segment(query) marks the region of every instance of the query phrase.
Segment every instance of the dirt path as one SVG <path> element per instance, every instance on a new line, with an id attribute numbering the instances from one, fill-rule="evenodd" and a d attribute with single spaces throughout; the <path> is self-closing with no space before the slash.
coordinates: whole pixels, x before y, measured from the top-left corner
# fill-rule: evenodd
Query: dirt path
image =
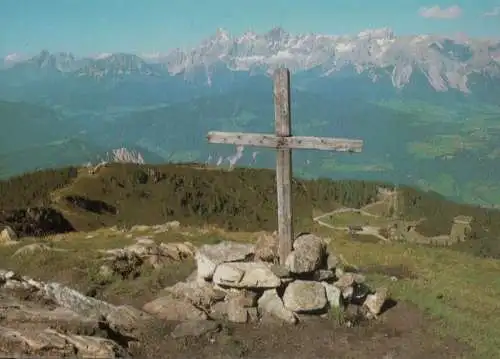
<path id="1" fill-rule="evenodd" d="M 350 227 L 344 226 L 335 226 L 328 223 L 322 221 L 322 218 L 330 216 L 341 213 L 352 212 L 358 212 L 364 215 L 380 218 L 381 217 L 361 210 L 349 208 L 341 208 L 321 215 L 313 218 L 313 220 L 320 225 L 331 229 L 338 230 L 348 231 Z M 358 231 L 357 230 L 357 234 L 364 235 L 370 235 L 378 238 L 384 241 L 388 241 L 388 239 L 379 234 L 380 227 L 374 226 L 362 226 L 362 230 Z"/>
<path id="2" fill-rule="evenodd" d="M 369 217 L 380 218 L 381 216 L 370 213 L 364 210 L 363 208 L 359 209 L 353 208 L 344 207 L 327 213 L 320 216 L 319 217 L 336 214 L 343 213 L 352 212 L 356 212 Z M 378 201 L 380 202 L 375 202 L 371 204 L 373 205 L 378 204 L 382 202 L 383 201 Z"/>

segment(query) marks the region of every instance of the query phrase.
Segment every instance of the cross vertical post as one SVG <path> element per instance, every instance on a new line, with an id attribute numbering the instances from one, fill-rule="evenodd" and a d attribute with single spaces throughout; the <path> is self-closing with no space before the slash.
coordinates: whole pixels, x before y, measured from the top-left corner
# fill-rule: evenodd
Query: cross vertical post
<path id="1" fill-rule="evenodd" d="M 332 138 L 305 136 L 292 136 L 291 123 L 290 78 L 289 69 L 280 68 L 275 71 L 273 92 L 275 115 L 275 135 L 271 134 L 236 132 L 228 132 L 210 131 L 207 136 L 208 143 L 225 144 L 230 144 L 238 146 L 250 146 L 272 148 L 277 150 L 276 169 L 277 200 L 278 230 L 279 241 L 278 248 L 278 253 L 280 264 L 284 264 L 293 247 L 292 182 L 292 149 L 310 149 L 340 152 L 362 152 L 363 141 L 343 138 Z"/>
<path id="2" fill-rule="evenodd" d="M 280 263 L 284 264 L 287 257 L 292 250 L 293 242 L 292 187 L 292 152 L 290 148 L 285 147 L 277 149 L 276 170 L 277 196 L 278 232 L 278 253 Z M 290 74 L 288 69 L 284 68 L 276 69 L 274 77 L 274 87 L 273 92 L 274 98 L 275 120 L 275 133 L 278 138 L 291 137 L 292 133 L 291 124 Z"/>

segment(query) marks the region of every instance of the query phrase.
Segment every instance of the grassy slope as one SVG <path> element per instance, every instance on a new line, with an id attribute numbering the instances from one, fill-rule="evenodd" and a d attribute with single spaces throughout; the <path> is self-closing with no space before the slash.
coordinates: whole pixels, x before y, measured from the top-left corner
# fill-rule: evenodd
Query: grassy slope
<path id="1" fill-rule="evenodd" d="M 100 169 L 97 175 L 89 175 L 87 170 L 81 169 L 77 178 L 75 168 L 37 172 L 0 182 L 0 208 L 5 209 L 21 208 L 39 205 L 53 207 L 62 212 L 77 230 L 92 230 L 105 226 L 161 223 L 170 220 L 178 220 L 186 224 L 195 225 L 210 223 L 229 230 L 247 231 L 274 230 L 276 213 L 275 181 L 273 172 L 266 170 L 238 169 L 228 172 L 218 169 L 205 169 L 197 165 L 170 165 L 146 166 L 114 164 Z M 474 218 L 471 240 L 456 247 L 458 249 L 482 256 L 500 257 L 500 212 L 452 202 L 435 193 L 418 191 L 411 188 L 401 187 L 402 193 L 399 206 L 404 209 L 404 216 L 413 220 L 428 218 L 417 227 L 426 236 L 449 234 L 453 218 L 458 215 L 468 215 Z M 294 198 L 295 227 L 297 231 L 307 231 L 312 227 L 313 211 L 328 212 L 340 205 L 357 208 L 374 201 L 380 183 L 356 181 L 340 181 L 317 180 L 313 181 L 295 181 L 293 190 Z M 83 200 L 97 207 L 93 213 L 66 201 L 71 197 Z"/>
<path id="2" fill-rule="evenodd" d="M 95 229 L 103 225 L 115 225 L 152 224 L 174 219 L 196 225 L 202 223 L 216 224 L 228 229 L 247 230 L 274 229 L 275 207 L 275 183 L 273 171 L 237 169 L 231 173 L 216 169 L 204 171 L 201 167 L 177 165 L 150 166 L 114 165 L 100 169 L 98 175 L 92 176 L 82 170 L 80 176 L 67 187 L 50 194 L 57 185 L 56 180 L 46 180 L 44 172 L 29 176 L 21 177 L 0 183 L 0 205 L 14 207 L 13 203 L 19 203 L 18 207 L 32 205 L 34 195 L 26 193 L 27 182 L 32 182 L 42 201 L 52 200 L 52 206 L 66 213 L 76 229 L 82 230 Z M 300 220 L 299 226 L 306 227 L 312 223 L 311 219 L 313 206 L 327 211 L 337 202 L 352 206 L 359 206 L 369 202 L 376 192 L 377 184 L 345 181 L 334 184 L 328 181 L 315 181 L 311 182 L 295 182 L 294 189 L 296 218 Z M 117 215 L 94 214 L 81 210 L 69 204 L 65 199 L 70 196 L 77 196 L 107 204 L 117 209 Z M 357 189 L 355 194 L 350 189 L 354 183 Z M 158 181 L 153 180 L 157 176 Z"/>
<path id="3" fill-rule="evenodd" d="M 212 242 L 224 238 L 253 241 L 257 237 L 254 231 L 274 229 L 275 208 L 273 172 L 238 169 L 232 172 L 206 169 L 192 165 L 165 165 L 157 167 L 115 164 L 90 177 L 82 169 L 76 178 L 74 169 L 45 171 L 29 174 L 0 183 L 0 205 L 2 209 L 49 205 L 68 211 L 69 217 L 81 229 L 94 229 L 104 225 L 145 223 L 150 224 L 176 219 L 191 227 L 181 229 L 181 233 L 169 233 L 156 235 L 158 241 L 192 241 L 196 243 Z M 348 181 L 337 183 L 327 181 L 295 182 L 297 231 L 308 230 L 333 238 L 332 245 L 349 263 L 369 272 L 370 281 L 389 285 L 396 299 L 411 301 L 438 319 L 437 334 L 451 334 L 464 340 L 476 349 L 477 358 L 494 357 L 500 342 L 500 330 L 493 318 L 498 316 L 497 299 L 500 295 L 500 281 L 497 274 L 500 269 L 500 262 L 449 249 L 413 246 L 402 243 L 380 244 L 348 240 L 345 235 L 314 225 L 311 220 L 311 215 L 336 209 L 340 204 L 359 207 L 372 200 L 377 184 Z M 99 264 L 96 249 L 119 247 L 129 244 L 131 239 L 123 233 L 102 229 L 92 233 L 75 233 L 42 239 L 53 246 L 69 249 L 70 252 L 45 252 L 14 259 L 11 255 L 18 246 L 0 248 L 0 257 L 3 265 L 33 276 L 62 281 L 82 289 L 97 291 L 99 296 L 112 300 L 128 300 L 132 302 L 152 298 L 163 287 L 185 277 L 194 267 L 192 262 L 169 266 L 162 270 L 145 273 L 138 280 L 118 279 L 103 288 L 97 273 Z M 420 192 L 403 187 L 405 212 L 408 217 L 420 217 L 424 214 L 436 224 L 441 219 L 443 228 L 450 225 L 447 220 L 458 214 L 474 213 L 477 219 L 494 231 L 499 213 L 452 203 L 435 194 Z M 106 202 L 119 208 L 118 215 L 100 215 L 78 210 L 66 204 L 63 199 L 68 195 L 78 195 Z M 410 273 L 407 278 L 392 282 L 388 276 Z M 227 230 L 201 229 L 211 223 Z M 152 171 L 147 178 L 148 169 L 154 169 L 159 182 L 154 183 Z M 427 230 L 441 230 L 429 225 Z"/>
<path id="4" fill-rule="evenodd" d="M 383 244 L 354 242 L 337 233 L 332 244 L 349 262 L 361 268 L 378 268 L 369 279 L 389 287 L 394 297 L 399 300 L 407 300 L 414 303 L 440 321 L 436 329 L 437 334 L 450 334 L 472 345 L 476 350 L 476 358 L 494 358 L 498 353 L 500 330 L 493 319 L 499 315 L 497 299 L 500 294 L 500 281 L 497 274 L 500 269 L 500 262 L 496 260 L 474 258 L 469 254 L 447 249 L 413 246 L 400 243 Z M 400 268 L 404 268 L 413 274 L 414 278 L 392 282 L 384 273 L 391 275 L 400 272 Z M 327 235 L 333 235 L 323 230 L 319 230 Z"/>
<path id="5" fill-rule="evenodd" d="M 399 243 L 381 245 L 372 243 L 354 242 L 342 234 L 314 227 L 313 232 L 332 238 L 331 246 L 341 255 L 346 264 L 354 265 L 367 274 L 369 282 L 375 285 L 388 285 L 394 299 L 413 303 L 437 320 L 433 330 L 439 335 L 451 335 L 464 341 L 476 349 L 470 359 L 495 358 L 500 344 L 500 330 L 494 318 L 498 316 L 497 299 L 500 294 L 500 281 L 497 274 L 500 269 L 500 261 L 475 258 L 468 254 L 454 251 L 449 249 L 409 246 Z M 138 304 L 151 299 L 165 287 L 185 278 L 195 267 L 192 261 L 169 265 L 160 270 L 143 272 L 139 279 L 116 279 L 104 286 L 97 274 L 100 262 L 96 250 L 121 247 L 133 242 L 126 233 L 115 232 L 108 229 L 101 229 L 90 233 L 75 233 L 46 238 L 41 241 L 53 247 L 70 250 L 66 252 L 51 251 L 28 254 L 22 257 L 11 257 L 19 246 L 0 247 L 0 259 L 2 266 L 14 269 L 24 274 L 47 280 L 54 280 L 69 284 L 85 292 L 92 292 L 98 297 L 118 303 Z M 161 242 L 191 241 L 195 244 L 212 243 L 225 239 L 244 241 L 255 241 L 258 234 L 254 233 L 221 231 L 213 228 L 183 227 L 178 230 L 156 235 L 152 229 L 135 233 L 135 237 L 149 235 Z M 397 276 L 402 279 L 393 282 L 389 276 Z M 25 244 L 36 240 L 26 239 Z"/>

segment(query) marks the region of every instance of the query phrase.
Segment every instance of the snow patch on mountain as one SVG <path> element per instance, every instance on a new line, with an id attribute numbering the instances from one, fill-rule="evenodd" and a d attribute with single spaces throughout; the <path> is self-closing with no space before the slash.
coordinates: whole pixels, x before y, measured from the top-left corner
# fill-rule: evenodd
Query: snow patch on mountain
<path id="1" fill-rule="evenodd" d="M 215 34 L 205 39 L 196 47 L 140 55 L 126 54 L 102 54 L 84 59 L 76 59 L 73 55 L 65 53 L 49 54 L 46 50 L 29 60 L 15 62 L 8 70 L 27 63 L 40 68 L 51 68 L 57 71 L 98 78 L 113 76 L 161 76 L 184 75 L 186 79 L 202 72 L 207 85 L 211 84 L 219 69 L 224 68 L 235 71 L 270 73 L 277 67 L 286 66 L 293 72 L 313 70 L 321 76 L 334 76 L 346 67 L 360 74 L 366 74 L 375 82 L 388 75 L 394 87 L 402 88 L 409 84 L 413 76 L 420 73 L 424 75 L 430 85 L 437 91 L 452 89 L 469 92 L 468 79 L 471 74 L 480 73 L 491 78 L 499 76 L 500 42 L 492 40 L 437 36 L 432 35 L 396 36 L 390 28 L 372 29 L 363 31 L 355 35 L 291 34 L 278 27 L 261 34 L 249 31 L 235 37 L 223 29 L 217 29 Z"/>

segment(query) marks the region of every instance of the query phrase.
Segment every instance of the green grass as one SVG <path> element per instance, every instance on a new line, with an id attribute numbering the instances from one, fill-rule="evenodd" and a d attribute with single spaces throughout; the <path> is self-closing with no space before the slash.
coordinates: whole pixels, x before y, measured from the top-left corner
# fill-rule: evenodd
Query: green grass
<path id="1" fill-rule="evenodd" d="M 371 282 L 390 285 L 394 298 L 412 302 L 437 319 L 436 334 L 449 334 L 471 345 L 476 351 L 474 358 L 494 358 L 500 343 L 500 328 L 494 319 L 498 317 L 497 300 L 500 295 L 499 260 L 477 258 L 472 255 L 499 257 L 500 212 L 451 202 L 434 193 L 426 193 L 402 186 L 400 199 L 405 218 L 412 219 L 427 218 L 418 229 L 427 236 L 449 233 L 453 216 L 468 215 L 474 217 L 472 238 L 453 249 L 422 247 L 400 243 L 379 244 L 368 241 L 351 241 L 342 233 L 324 229 L 312 224 L 311 216 L 333 210 L 339 206 L 362 207 L 374 199 L 378 184 L 355 181 L 336 182 L 318 180 L 294 182 L 296 231 L 309 230 L 334 238 L 332 245 L 350 264 L 361 267 L 380 266 L 394 267 L 403 266 L 413 273 L 414 277 L 393 282 L 379 272 L 368 275 Z M 98 228 L 109 225 L 157 224 L 176 219 L 187 226 L 181 230 L 154 235 L 157 241 L 190 241 L 196 244 L 217 242 L 225 238 L 255 241 L 255 231 L 275 229 L 276 208 L 274 175 L 271 171 L 241 170 L 226 172 L 219 170 L 204 170 L 199 166 L 156 166 L 114 165 L 91 177 L 81 172 L 77 179 L 66 172 L 40 172 L 13 179 L 0 185 L 0 205 L 14 207 L 32 206 L 40 203 L 61 208 L 77 224 Z M 34 277 L 70 284 L 84 292 L 95 291 L 99 297 L 112 301 L 126 300 L 134 304 L 153 298 L 162 288 L 184 278 L 195 268 L 192 261 L 168 265 L 160 270 L 145 270 L 138 279 L 118 278 L 104 285 L 97 272 L 101 262 L 95 249 L 122 247 L 132 242 L 126 234 L 105 229 L 89 233 L 71 233 L 39 240 L 69 252 L 48 251 L 17 258 L 11 257 L 18 246 L 0 248 L 0 262 L 3 268 L 10 268 Z M 103 201 L 118 208 L 119 215 L 103 215 L 91 213 L 69 206 L 63 199 L 69 195 L 79 195 Z M 336 219 L 343 223 L 351 223 L 358 220 L 374 225 L 387 220 L 345 212 Z M 157 169 L 160 181 L 154 182 L 150 169 Z M 133 234 L 137 236 L 152 234 L 146 231 Z M 22 244 L 36 241 L 28 238 Z"/>
<path id="2" fill-rule="evenodd" d="M 367 276 L 370 283 L 389 286 L 393 297 L 397 300 L 409 301 L 415 304 L 438 321 L 435 328 L 437 335 L 450 335 L 472 346 L 476 350 L 472 358 L 493 358 L 497 356 L 500 345 L 500 328 L 496 320 L 500 315 L 498 300 L 500 296 L 500 264 L 499 260 L 481 259 L 446 248 L 433 248 L 394 243 L 383 245 L 349 240 L 339 232 L 333 237 L 331 232 L 321 228 L 321 232 L 334 238 L 331 244 L 334 250 L 343 255 L 348 262 L 361 268 L 373 266 L 401 267 L 408 268 L 416 278 L 391 281 L 388 276 L 374 274 Z"/>
<path id="3" fill-rule="evenodd" d="M 74 167 L 67 167 L 69 168 L 53 169 L 28 173 L 19 176 L 13 177 L 8 180 L 0 181 L 0 208 L 4 210 L 40 206 L 48 206 L 51 202 L 50 198 L 53 191 L 68 186 L 77 175 L 77 169 Z"/>
<path id="4" fill-rule="evenodd" d="M 452 336 L 471 346 L 475 350 L 467 359 L 495 358 L 500 344 L 500 328 L 496 320 L 500 314 L 497 303 L 500 292 L 500 261 L 476 258 L 468 254 L 448 249 L 413 246 L 399 243 L 380 244 L 350 240 L 341 232 L 318 228 L 314 232 L 334 239 L 330 243 L 331 248 L 340 255 L 345 264 L 367 269 L 368 283 L 374 288 L 380 285 L 388 286 L 392 297 L 398 301 L 411 302 L 435 320 L 430 327 L 439 336 Z M 68 252 L 40 252 L 13 259 L 12 254 L 19 246 L 0 247 L 0 259 L 3 268 L 11 268 L 23 274 L 47 280 L 60 281 L 85 292 L 97 288 L 97 297 L 116 302 L 139 305 L 154 297 L 165 287 L 185 278 L 195 268 L 192 260 L 172 264 L 158 270 L 144 269 L 140 277 L 133 279 L 116 279 L 105 285 L 100 284 L 100 278 L 96 275 L 99 264 L 97 249 L 120 248 L 133 242 L 126 234 L 104 229 L 91 233 L 76 233 L 46 238 L 44 242 L 57 248 L 65 248 Z M 149 235 L 162 242 L 190 241 L 198 245 L 204 243 L 215 243 L 221 240 L 255 241 L 259 233 L 228 232 L 212 227 L 200 228 L 183 227 L 179 229 L 155 235 L 152 230 L 134 233 L 135 237 Z M 393 282 L 389 276 L 404 273 L 405 278 Z"/>
<path id="5" fill-rule="evenodd" d="M 79 176 L 62 187 L 45 172 L 28 175 L 0 183 L 0 207 L 7 199 L 6 208 L 22 207 L 38 205 L 51 206 L 63 213 L 77 230 L 93 230 L 103 226 L 145 224 L 155 224 L 173 220 L 180 220 L 187 224 L 211 223 L 230 230 L 254 231 L 275 229 L 276 205 L 275 177 L 273 171 L 265 170 L 239 169 L 229 172 L 219 169 L 205 170 L 199 165 L 174 165 L 146 166 L 115 164 L 100 169 L 98 175 L 90 175 L 84 169 L 80 170 Z M 317 180 L 294 182 L 293 189 L 297 228 L 305 230 L 312 225 L 312 210 L 317 208 L 327 211 L 337 202 L 348 206 L 359 207 L 369 202 L 375 195 L 380 183 L 357 181 L 340 181 L 336 182 Z M 116 214 L 88 212 L 68 202 L 69 197 L 81 197 L 87 202 L 98 201 L 100 205 L 115 208 Z"/>
<path id="6" fill-rule="evenodd" d="M 70 286 L 85 293 L 96 290 L 99 298 L 113 302 L 124 302 L 137 305 L 151 299 L 167 286 L 172 285 L 188 276 L 195 269 L 194 260 L 189 260 L 168 264 L 159 270 L 155 270 L 148 266 L 144 266 L 141 270 L 141 274 L 137 279 L 115 277 L 110 283 L 103 283 L 103 279 L 99 274 L 99 269 L 103 262 L 105 255 L 98 250 L 121 248 L 134 243 L 133 238 L 148 236 L 158 243 L 184 242 L 189 241 L 195 245 L 206 244 L 215 244 L 226 238 L 238 241 L 255 238 L 254 234 L 241 233 L 227 234 L 214 228 L 206 228 L 183 228 L 162 233 L 155 233 L 152 227 L 144 231 L 120 232 L 105 228 L 89 233 L 82 232 L 51 236 L 42 239 L 38 238 L 26 238 L 18 245 L 0 246 L 0 261 L 2 269 L 8 268 L 22 274 L 42 280 L 59 282 Z M 13 255 L 19 248 L 33 243 L 41 243 L 51 248 L 62 249 L 63 251 L 56 250 L 38 251 L 21 255 Z"/>
<path id="7" fill-rule="evenodd" d="M 445 135 L 437 135 L 424 142 L 411 142 L 406 146 L 409 153 L 420 159 L 433 158 L 445 156 L 452 156 L 461 150 L 472 151 L 476 152 L 480 150 L 485 150 L 489 144 L 484 139 L 480 138 L 476 138 L 476 136 L 466 136 L 450 134 Z"/>
<path id="8" fill-rule="evenodd" d="M 272 231 L 276 229 L 276 193 L 274 172 L 269 170 L 246 169 L 238 168 L 230 172 L 197 164 L 144 166 L 134 165 L 113 164 L 108 167 L 101 168 L 97 174 L 89 175 L 87 169 L 65 169 L 34 172 L 0 182 L 0 207 L 7 212 L 0 212 L 0 225 L 12 225 L 17 230 L 26 228 L 26 223 L 18 223 L 8 215 L 10 209 L 41 206 L 50 207 L 60 212 L 78 231 L 89 231 L 104 227 L 144 224 L 149 225 L 178 220 L 187 225 L 212 224 L 230 231 Z M 399 186 L 398 208 L 406 220 L 417 220 L 428 218 L 418 228 L 419 232 L 429 237 L 450 233 L 453 218 L 458 215 L 465 215 L 474 217 L 471 241 L 456 248 L 481 256 L 500 257 L 500 211 L 452 202 L 433 192 L 424 192 L 405 186 Z M 338 181 L 320 180 L 298 180 L 293 182 L 294 227 L 298 231 L 308 231 L 313 225 L 312 217 L 315 212 L 326 213 L 341 207 L 360 208 L 376 200 L 379 186 L 392 187 L 391 185 L 375 182 L 346 180 Z M 111 212 L 92 212 L 67 201 L 78 196 L 85 203 L 108 208 Z M 451 190 L 452 184 L 449 178 L 442 177 L 442 187 Z M 488 195 L 487 190 L 481 189 L 481 193 Z"/>
<path id="9" fill-rule="evenodd" d="M 387 171 L 395 169 L 394 168 L 393 164 L 387 162 L 387 163 L 382 162 L 378 163 L 370 163 L 350 164 L 340 163 L 334 159 L 324 159 L 321 164 L 322 170 L 327 171 L 347 173 L 350 172 L 382 172 Z"/>
<path id="10" fill-rule="evenodd" d="M 371 204 L 368 205 L 362 208 L 363 210 L 364 211 L 368 213 L 373 215 L 385 217 L 389 217 L 392 213 L 392 208 L 390 200 L 389 199 L 387 200 L 378 202 Z"/>
<path id="11" fill-rule="evenodd" d="M 330 224 L 334 226 L 340 226 L 342 227 L 351 225 L 356 226 L 373 226 L 380 227 L 387 226 L 391 221 L 391 219 L 382 217 L 376 217 L 365 215 L 361 213 L 351 212 L 343 212 L 324 217 L 322 220 L 326 223 Z"/>
<path id="12" fill-rule="evenodd" d="M 450 109 L 445 107 L 431 104 L 427 102 L 419 101 L 387 100 L 389 101 L 383 101 L 377 102 L 377 105 L 407 114 L 410 114 L 417 117 L 416 125 L 425 125 L 437 122 L 443 123 L 445 122 L 452 123 L 457 120 L 450 113 Z"/>

